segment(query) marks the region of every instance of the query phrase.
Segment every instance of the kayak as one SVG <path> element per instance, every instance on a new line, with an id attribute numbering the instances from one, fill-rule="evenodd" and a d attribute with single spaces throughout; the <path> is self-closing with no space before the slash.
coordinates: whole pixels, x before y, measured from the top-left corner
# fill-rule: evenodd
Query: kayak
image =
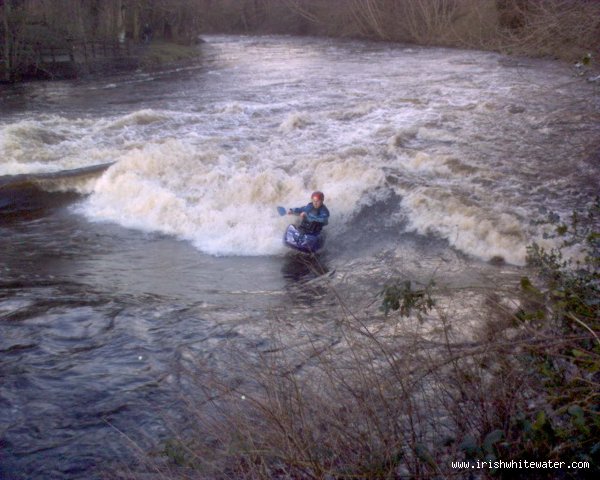
<path id="1" fill-rule="evenodd" d="M 325 234 L 321 232 L 317 234 L 310 234 L 301 232 L 295 225 L 289 224 L 285 232 L 283 239 L 285 246 L 304 253 L 315 253 L 323 247 L 325 242 Z"/>

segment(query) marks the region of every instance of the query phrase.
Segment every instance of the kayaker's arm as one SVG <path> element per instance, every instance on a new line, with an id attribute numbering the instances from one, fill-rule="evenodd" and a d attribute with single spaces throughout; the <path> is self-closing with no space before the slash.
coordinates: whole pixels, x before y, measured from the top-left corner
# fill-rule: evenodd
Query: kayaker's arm
<path id="1" fill-rule="evenodd" d="M 303 207 L 293 208 L 288 209 L 288 214 L 291 215 L 298 215 L 305 216 L 307 212 L 311 208 L 311 204 L 308 205 Z"/>
<path id="2" fill-rule="evenodd" d="M 328 224 L 328 219 L 330 215 L 329 210 L 324 205 L 319 208 L 317 214 L 313 213 L 315 210 L 310 202 L 309 204 L 303 207 L 295 208 L 290 208 L 287 214 L 294 215 L 299 215 L 304 218 L 309 222 L 317 222 L 322 224 L 323 226 Z"/>

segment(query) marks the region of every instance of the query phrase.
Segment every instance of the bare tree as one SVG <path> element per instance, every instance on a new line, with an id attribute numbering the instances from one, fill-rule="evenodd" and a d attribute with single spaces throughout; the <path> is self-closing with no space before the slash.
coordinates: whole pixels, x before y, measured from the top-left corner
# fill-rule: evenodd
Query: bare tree
<path id="1" fill-rule="evenodd" d="M 25 10 L 26 2 L 17 0 L 4 0 L 0 5 L 0 14 L 2 21 L 2 35 L 3 39 L 1 52 L 3 63 L 3 78 L 6 82 L 15 80 L 22 65 L 21 59 L 25 56 L 26 52 L 23 32 L 26 19 L 26 14 Z"/>
<path id="2" fill-rule="evenodd" d="M 142 29 L 152 30 L 154 38 L 186 44 L 195 43 L 201 32 L 259 32 L 305 34 L 366 38 L 422 44 L 482 48 L 572 59 L 600 48 L 600 3 L 596 0 L 547 0 L 543 2 L 534 0 L 128 0 L 0 0 L 0 79 L 13 82 L 23 71 L 37 68 L 42 44 L 58 46 L 72 40 L 83 47 L 99 42 L 115 45 L 127 39 L 140 42 Z"/>

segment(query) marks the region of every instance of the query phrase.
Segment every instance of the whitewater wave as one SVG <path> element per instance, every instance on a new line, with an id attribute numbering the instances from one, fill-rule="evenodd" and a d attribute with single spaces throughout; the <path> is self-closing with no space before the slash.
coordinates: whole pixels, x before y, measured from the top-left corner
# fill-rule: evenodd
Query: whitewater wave
<path id="1" fill-rule="evenodd" d="M 171 117 L 165 112 L 149 109 L 143 109 L 131 113 L 111 120 L 106 126 L 106 128 L 117 129 L 121 129 L 132 126 L 143 126 L 167 121 Z"/>
<path id="2" fill-rule="evenodd" d="M 115 161 L 105 172 L 74 188 L 88 196 L 75 208 L 92 221 L 106 221 L 146 231 L 161 232 L 187 240 L 204 252 L 219 255 L 270 255 L 281 251 L 280 237 L 289 217 L 279 217 L 274 208 L 305 205 L 312 190 L 324 190 L 331 213 L 329 248 L 335 249 L 336 238 L 362 228 L 358 238 L 378 243 L 378 236 L 402 240 L 405 229 L 442 239 L 468 255 L 487 260 L 498 256 L 515 265 L 524 263 L 526 246 L 543 234 L 534 223 L 540 205 L 563 212 L 584 204 L 596 186 L 589 180 L 597 175 L 597 165 L 584 161 L 598 132 L 592 92 L 586 83 L 568 87 L 564 75 L 540 73 L 536 68 L 522 70 L 520 75 L 498 63 L 498 56 L 430 49 L 406 50 L 386 47 L 376 55 L 346 45 L 323 49 L 299 39 L 276 39 L 287 47 L 263 50 L 262 44 L 274 40 L 254 39 L 249 44 L 216 40 L 206 69 L 168 77 L 171 82 L 152 82 L 145 78 L 116 80 L 118 88 L 85 91 L 94 101 L 74 98 L 77 107 L 114 105 L 120 112 L 97 107 L 89 118 L 43 117 L 0 124 L 0 175 L 51 173 Z M 75 180 L 55 179 L 45 187 L 73 191 Z M 69 98 L 72 88 L 57 89 L 53 100 Z M 114 79 L 103 79 L 98 85 L 103 88 Z M 581 100 L 573 111 L 574 98 Z"/>
<path id="3" fill-rule="evenodd" d="M 275 206 L 300 206 L 306 204 L 311 191 L 318 189 L 326 191 L 326 202 L 332 213 L 331 232 L 342 231 L 357 215 L 368 212 L 378 193 L 394 188 L 400 200 L 396 210 L 405 212 L 396 218 L 408 218 L 408 228 L 422 234 L 445 238 L 457 249 L 483 259 L 501 257 L 510 263 L 523 264 L 530 232 L 523 227 L 521 218 L 500 207 L 496 209 L 483 201 L 477 202 L 473 190 L 469 193 L 468 178 L 485 172 L 464 159 L 410 148 L 413 141 L 447 142 L 452 138 L 448 132 L 412 124 L 399 128 L 333 128 L 345 147 L 337 151 L 285 153 L 288 146 L 282 137 L 311 125 L 318 126 L 321 120 L 305 112 L 294 111 L 285 116 L 277 128 L 279 133 L 263 147 L 232 137 L 228 140 L 217 132 L 204 138 L 193 135 L 180 139 L 163 135 L 140 142 L 140 132 L 159 129 L 166 125 L 191 125 L 200 122 L 199 116 L 144 109 L 120 117 L 73 121 L 58 117 L 19 122 L 2 127 L 3 148 L 9 160 L 0 165 L 12 174 L 29 174 L 37 187 L 52 191 L 75 192 L 89 196 L 75 208 L 92 221 L 107 221 L 144 231 L 165 233 L 189 241 L 201 251 L 215 255 L 269 255 L 281 252 L 281 233 L 291 218 L 276 215 Z M 95 175 L 71 175 L 72 167 L 104 165 L 108 160 L 116 162 Z M 220 117 L 240 115 L 247 119 L 247 111 L 234 102 L 226 110 L 215 109 L 209 114 Z M 368 140 L 373 135 L 383 139 L 382 149 L 389 158 L 377 158 L 378 152 Z M 396 170 L 397 185 L 389 185 L 389 168 Z M 363 114 L 375 112 L 371 105 L 356 107 Z M 393 216 L 380 219 L 380 225 L 388 225 Z M 398 220 L 398 234 L 407 226 Z M 309 135 L 304 137 L 308 145 L 313 141 Z"/>
<path id="4" fill-rule="evenodd" d="M 290 132 L 297 129 L 301 129 L 312 123 L 309 115 L 305 112 L 295 112 L 288 115 L 285 119 L 279 126 L 279 130 L 282 132 Z"/>
<path id="5" fill-rule="evenodd" d="M 91 220 L 116 222 L 126 227 L 165 233 L 187 240 L 204 252 L 216 255 L 267 255 L 282 252 L 281 237 L 285 225 L 292 219 L 277 215 L 275 206 L 297 207 L 308 203 L 311 190 L 320 189 L 325 191 L 327 205 L 336 214 L 329 228 L 336 228 L 336 223 L 352 216 L 365 190 L 383 183 L 383 175 L 376 169 L 363 169 L 357 159 L 309 158 L 297 162 L 290 168 L 266 167 L 270 162 L 256 158 L 252 162 L 246 155 L 232 156 L 231 152 L 218 149 L 199 151 L 191 143 L 174 139 L 163 143 L 147 145 L 124 156 L 96 181 L 91 195 L 76 209 Z"/>
<path id="6" fill-rule="evenodd" d="M 500 258 L 512 264 L 524 265 L 526 256 L 526 246 L 530 238 L 530 233 L 524 227 L 523 219 L 502 209 L 494 210 L 488 205 L 479 205 L 471 198 L 460 197 L 448 191 L 434 188 L 422 187 L 405 194 L 403 204 L 409 211 L 409 228 L 425 235 L 432 234 L 447 239 L 450 244 L 460 250 L 482 259 Z"/>

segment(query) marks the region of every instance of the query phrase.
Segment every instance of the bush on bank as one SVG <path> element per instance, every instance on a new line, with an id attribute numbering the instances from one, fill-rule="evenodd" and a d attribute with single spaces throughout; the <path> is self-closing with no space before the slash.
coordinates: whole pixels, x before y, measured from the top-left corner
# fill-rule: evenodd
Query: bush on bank
<path id="1" fill-rule="evenodd" d="M 528 248 L 528 261 L 544 282 L 541 288 L 534 287 L 528 278 L 523 278 L 521 283 L 524 291 L 539 307 L 535 309 L 521 310 L 517 316 L 520 321 L 539 323 L 547 335 L 557 339 L 549 345 L 531 346 L 530 361 L 541 380 L 541 394 L 545 399 L 544 409 L 539 410 L 534 419 L 526 419 L 520 426 L 517 445 L 525 454 L 540 453 L 549 458 L 553 454 L 568 462 L 579 461 L 589 462 L 597 472 L 600 467 L 600 200 L 598 197 L 585 213 L 574 213 L 566 222 L 553 213 L 548 215 L 548 224 L 554 228 L 547 237 L 561 240 L 557 247 L 546 249 L 535 243 Z M 565 254 L 569 250 L 579 258 L 575 260 Z"/>
<path id="2" fill-rule="evenodd" d="M 229 352 L 232 371 L 244 364 L 243 371 L 226 378 L 201 365 L 180 374 L 194 381 L 193 394 L 186 397 L 189 413 L 158 455 L 160 460 L 145 462 L 146 471 L 161 478 L 330 479 L 521 478 L 595 478 L 600 470 L 600 332 L 600 199 L 587 212 L 574 214 L 566 223 L 555 214 L 548 214 L 549 238 L 559 243 L 549 249 L 533 243 L 528 249 L 531 278 L 523 277 L 518 291 L 497 289 L 488 293 L 487 310 L 474 322 L 482 327 L 470 337 L 455 324 L 442 306 L 443 290 L 432 283 L 417 289 L 413 283 L 397 282 L 386 286 L 381 294 L 384 323 L 354 315 L 340 304 L 337 338 L 327 342 L 315 340 L 309 349 L 296 350 L 277 338 L 286 338 L 274 325 L 272 345 L 256 363 L 249 363 L 243 352 Z M 500 462 L 562 462 L 562 468 L 531 469 L 504 468 Z M 568 468 L 577 461 L 581 468 Z"/>
<path id="3" fill-rule="evenodd" d="M 315 0 L 289 0 L 282 2 L 276 0 L 225 2 L 213 9 L 206 0 L 198 23 L 202 32 L 234 31 L 303 34 L 374 39 L 397 42 L 490 50 L 536 56 L 548 56 L 574 62 L 590 51 L 597 53 L 600 46 L 600 4 L 593 0 L 570 1 L 566 0 L 413 0 L 406 1 L 386 0 L 349 1 Z"/>

